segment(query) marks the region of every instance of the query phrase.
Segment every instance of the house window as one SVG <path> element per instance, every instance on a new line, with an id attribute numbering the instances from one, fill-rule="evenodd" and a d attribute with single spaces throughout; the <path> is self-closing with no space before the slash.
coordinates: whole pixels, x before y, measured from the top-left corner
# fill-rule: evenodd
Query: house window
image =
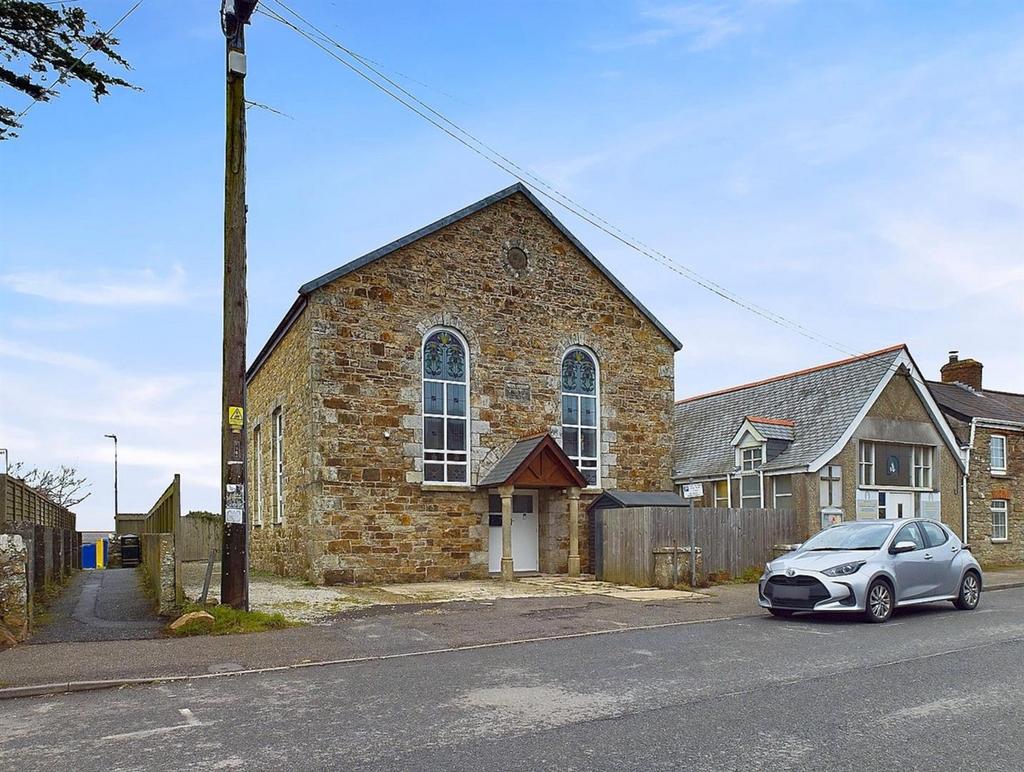
<path id="1" fill-rule="evenodd" d="M 255 510 L 253 517 L 253 524 L 258 526 L 262 525 L 263 509 L 263 455 L 261 437 L 261 425 L 256 425 L 253 430 L 254 458 L 255 469 L 254 470 L 256 495 Z"/>
<path id="2" fill-rule="evenodd" d="M 887 519 L 887 501 L 886 492 L 882 491 L 878 491 L 878 519 Z"/>
<path id="3" fill-rule="evenodd" d="M 274 523 L 283 523 L 284 509 L 284 486 L 283 413 L 282 408 L 278 407 L 273 413 L 272 417 L 273 431 L 273 456 L 275 485 L 274 494 Z"/>
<path id="4" fill-rule="evenodd" d="M 730 504 L 729 497 L 729 485 L 727 480 L 714 481 L 714 506 L 717 508 L 729 508 Z"/>
<path id="5" fill-rule="evenodd" d="M 741 508 L 759 508 L 763 506 L 762 499 L 762 492 L 760 475 L 745 475 L 741 477 Z"/>
<path id="6" fill-rule="evenodd" d="M 860 485 L 874 486 L 874 473 L 874 462 L 875 452 L 874 444 L 869 442 L 860 442 L 860 463 L 859 467 L 860 475 Z"/>
<path id="7" fill-rule="evenodd" d="M 599 377 L 596 361 L 590 353 L 582 348 L 574 347 L 565 352 L 562 362 L 562 447 L 566 454 L 576 465 L 590 486 L 598 486 L 599 452 Z"/>
<path id="8" fill-rule="evenodd" d="M 761 446 L 741 449 L 741 470 L 744 472 L 756 471 L 762 465 L 763 459 L 763 450 Z"/>
<path id="9" fill-rule="evenodd" d="M 913 472 L 914 486 L 920 488 L 932 488 L 932 474 L 933 448 L 929 446 L 914 446 L 913 451 L 913 460 L 914 468 Z"/>
<path id="10" fill-rule="evenodd" d="M 774 495 L 774 507 L 777 509 L 790 509 L 792 506 L 792 477 L 788 475 L 784 476 L 778 476 L 773 478 Z"/>
<path id="11" fill-rule="evenodd" d="M 993 499 L 990 503 L 990 509 L 992 520 L 992 540 L 1008 540 L 1008 516 L 1009 504 L 1008 500 L 1002 499 Z"/>
<path id="12" fill-rule="evenodd" d="M 423 344 L 423 444 L 424 482 L 464 484 L 469 483 L 468 466 L 469 453 L 468 412 L 469 392 L 467 347 L 459 334 L 449 329 L 440 329 L 427 334 Z"/>
<path id="13" fill-rule="evenodd" d="M 829 465 L 821 468 L 819 483 L 820 507 L 825 508 L 838 509 L 842 507 L 842 468 L 837 465 Z"/>
<path id="14" fill-rule="evenodd" d="M 860 486 L 913 488 L 932 489 L 933 482 L 934 448 L 930 446 L 868 441 L 861 441 L 860 446 L 859 469 L 858 477 Z"/>
<path id="15" fill-rule="evenodd" d="M 990 469 L 993 474 L 1006 474 L 1007 468 L 1006 437 L 999 435 L 992 435 L 989 442 L 990 448 Z"/>

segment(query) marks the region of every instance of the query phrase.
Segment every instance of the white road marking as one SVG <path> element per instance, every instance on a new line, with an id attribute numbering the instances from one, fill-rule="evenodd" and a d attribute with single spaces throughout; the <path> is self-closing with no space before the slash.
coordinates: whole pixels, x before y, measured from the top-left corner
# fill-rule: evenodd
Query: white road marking
<path id="1" fill-rule="evenodd" d="M 786 625 L 784 629 L 797 632 L 819 635 L 826 636 L 831 636 L 833 633 L 813 629 L 809 627 L 799 627 Z"/>
<path id="2" fill-rule="evenodd" d="M 200 727 L 208 725 L 199 721 L 188 708 L 183 708 L 178 711 L 184 718 L 187 723 L 165 727 L 161 727 L 125 733 L 106 736 L 101 738 L 103 741 L 142 737 L 164 734 L 184 729 L 188 729 Z"/>

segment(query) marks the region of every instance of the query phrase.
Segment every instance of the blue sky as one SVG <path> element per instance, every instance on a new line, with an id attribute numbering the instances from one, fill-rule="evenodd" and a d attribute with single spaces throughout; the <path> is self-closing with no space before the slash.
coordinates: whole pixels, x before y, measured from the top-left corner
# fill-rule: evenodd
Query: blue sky
<path id="1" fill-rule="evenodd" d="M 402 84 L 506 154 L 621 228 L 737 292 L 859 352 L 906 341 L 926 374 L 934 378 L 949 348 L 984 361 L 986 386 L 1024 392 L 1024 9 L 1016 2 L 519 2 L 329 2 L 294 0 L 291 5 L 350 47 L 384 65 Z M 92 479 L 92 495 L 79 507 L 81 527 L 108 527 L 112 511 L 110 431 L 121 436 L 121 511 L 146 510 L 176 471 L 182 473 L 185 508 L 217 509 L 223 129 L 223 45 L 214 0 L 148 1 L 117 30 L 140 92 L 117 91 L 98 105 L 79 87 L 31 110 L 19 139 L 0 144 L 0 445 L 30 465 L 75 464 Z M 249 110 L 249 357 L 259 349 L 303 282 L 511 183 L 512 179 L 421 120 L 264 15 L 250 29 L 247 96 L 289 115 Z M 838 353 L 732 306 L 556 208 L 556 213 L 685 343 L 677 359 L 676 393 L 685 396 L 839 358 Z M 83 3 L 106 26 L 130 3 L 92 0 Z M 2 98 L 15 109 L 24 101 L 7 90 Z"/>

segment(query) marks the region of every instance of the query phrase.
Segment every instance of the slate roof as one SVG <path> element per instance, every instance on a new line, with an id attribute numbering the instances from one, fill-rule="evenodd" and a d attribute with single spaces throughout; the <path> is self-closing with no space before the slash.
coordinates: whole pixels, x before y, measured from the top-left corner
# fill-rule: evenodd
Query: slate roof
<path id="1" fill-rule="evenodd" d="M 674 507 L 688 507 L 686 500 L 674 493 L 662 491 L 650 492 L 640 492 L 617 490 L 608 490 L 593 501 L 588 510 L 610 508 L 642 507 L 647 506 Z"/>
<path id="2" fill-rule="evenodd" d="M 767 439 L 772 439 L 781 440 L 789 442 L 793 441 L 795 436 L 795 424 L 793 421 L 776 419 L 767 419 L 755 416 L 747 416 L 745 420 L 749 420 L 753 427 Z"/>
<path id="3" fill-rule="evenodd" d="M 661 332 L 677 351 L 682 349 L 681 341 L 643 305 L 597 258 L 524 184 L 518 182 L 512 185 L 392 242 L 351 261 L 302 285 L 298 290 L 299 296 L 249 367 L 246 378 L 250 380 L 305 307 L 305 298 L 317 289 L 335 280 L 353 272 L 395 251 L 516 194 L 522 194 L 571 243 Z"/>
<path id="4" fill-rule="evenodd" d="M 483 479 L 478 482 L 478 487 L 491 487 L 501 485 L 514 473 L 528 456 L 545 440 L 546 434 L 541 434 L 536 436 L 523 439 L 517 442 L 498 462 Z"/>
<path id="5" fill-rule="evenodd" d="M 674 478 L 681 479 L 725 475 L 735 469 L 735 447 L 730 443 L 745 419 L 750 416 L 791 421 L 794 425 L 793 440 L 788 448 L 763 466 L 766 471 L 806 466 L 818 458 L 840 439 L 879 383 L 906 349 L 903 344 L 868 354 L 768 379 L 682 400 L 676 404 L 674 415 Z"/>
<path id="6" fill-rule="evenodd" d="M 1024 423 L 1024 394 L 1018 394 L 986 390 L 976 391 L 960 384 L 929 381 L 928 385 L 936 401 L 944 413 L 951 414 L 965 421 L 969 421 L 974 418 Z"/>

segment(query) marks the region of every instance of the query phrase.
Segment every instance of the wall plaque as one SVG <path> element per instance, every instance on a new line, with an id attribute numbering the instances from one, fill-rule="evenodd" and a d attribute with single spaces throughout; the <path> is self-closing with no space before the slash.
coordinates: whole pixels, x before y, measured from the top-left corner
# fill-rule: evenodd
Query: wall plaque
<path id="1" fill-rule="evenodd" d="M 529 403 L 532 397 L 531 392 L 531 388 L 528 383 L 518 382 L 507 382 L 504 388 L 505 394 L 505 398 L 510 401 L 521 403 Z"/>

